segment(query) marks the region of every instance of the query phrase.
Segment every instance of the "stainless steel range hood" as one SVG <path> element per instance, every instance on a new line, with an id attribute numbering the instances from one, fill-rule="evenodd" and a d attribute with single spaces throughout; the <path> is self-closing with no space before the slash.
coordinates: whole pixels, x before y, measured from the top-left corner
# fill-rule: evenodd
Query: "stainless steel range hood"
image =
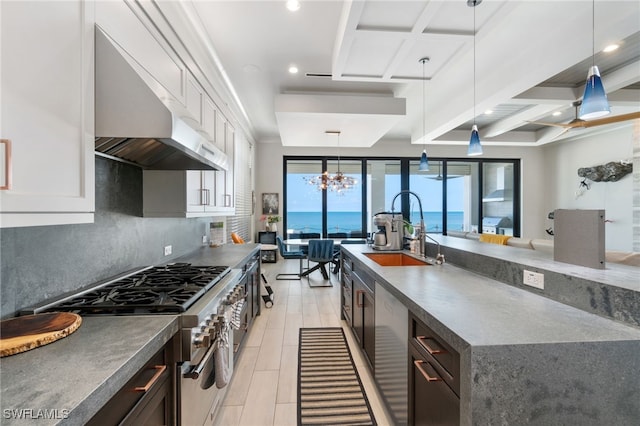
<path id="1" fill-rule="evenodd" d="M 95 132 L 96 136 L 95 149 L 97 154 L 123 160 L 147 169 L 172 170 L 228 170 L 228 160 L 226 154 L 216 147 L 212 139 L 182 105 L 143 68 L 96 26 L 95 37 Z"/>

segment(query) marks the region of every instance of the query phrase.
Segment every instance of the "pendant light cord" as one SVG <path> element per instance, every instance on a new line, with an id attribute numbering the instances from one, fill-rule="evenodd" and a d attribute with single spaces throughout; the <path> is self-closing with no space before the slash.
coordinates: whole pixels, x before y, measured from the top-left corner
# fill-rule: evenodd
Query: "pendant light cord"
<path id="1" fill-rule="evenodd" d="M 595 0 L 592 0 L 592 66 L 595 66 Z"/>
<path id="2" fill-rule="evenodd" d="M 476 125 L 476 9 L 474 5 L 473 12 L 473 125 Z"/>
<path id="3" fill-rule="evenodd" d="M 422 109 L 423 115 L 422 113 L 423 134 L 422 139 L 423 137 L 423 150 L 427 151 L 426 150 L 426 137 L 425 139 L 426 131 L 426 117 L 425 119 L 426 113 L 426 109 L 425 105 L 426 101 L 425 82 L 425 66 L 427 59 L 423 57 L 422 62 Z"/>

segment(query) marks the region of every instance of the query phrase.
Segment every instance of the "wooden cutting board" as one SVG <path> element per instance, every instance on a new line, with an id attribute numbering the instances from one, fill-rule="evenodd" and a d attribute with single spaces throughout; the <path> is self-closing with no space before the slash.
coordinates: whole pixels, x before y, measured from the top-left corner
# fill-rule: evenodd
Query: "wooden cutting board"
<path id="1" fill-rule="evenodd" d="M 0 357 L 3 357 L 23 352 L 48 344 L 65 337 L 77 330 L 81 324 L 82 318 L 78 315 L 74 313 L 61 312 L 45 313 L 18 317 L 0 321 Z"/>

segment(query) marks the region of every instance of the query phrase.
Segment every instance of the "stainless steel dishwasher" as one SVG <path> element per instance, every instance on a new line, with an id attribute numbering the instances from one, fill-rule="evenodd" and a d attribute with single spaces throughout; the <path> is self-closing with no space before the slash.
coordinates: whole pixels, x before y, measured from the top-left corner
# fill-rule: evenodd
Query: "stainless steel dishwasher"
<path id="1" fill-rule="evenodd" d="M 408 371 L 407 367 L 408 351 L 408 310 L 402 303 L 381 285 L 375 282 L 375 371 L 374 376 L 381 394 L 394 421 L 394 425 L 407 425 L 408 389 Z"/>

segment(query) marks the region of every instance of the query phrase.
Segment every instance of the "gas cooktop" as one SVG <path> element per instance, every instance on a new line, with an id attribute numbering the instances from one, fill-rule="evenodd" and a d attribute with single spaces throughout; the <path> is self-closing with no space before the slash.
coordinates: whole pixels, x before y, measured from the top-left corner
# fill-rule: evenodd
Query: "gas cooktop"
<path id="1" fill-rule="evenodd" d="M 95 314 L 161 314 L 180 313 L 185 311 L 207 291 L 229 272 L 230 268 L 226 266 L 194 266 L 188 263 L 175 263 L 164 266 L 154 266 L 121 278 L 115 279 L 51 303 L 34 311 L 40 312 L 67 311 L 88 315 Z"/>

